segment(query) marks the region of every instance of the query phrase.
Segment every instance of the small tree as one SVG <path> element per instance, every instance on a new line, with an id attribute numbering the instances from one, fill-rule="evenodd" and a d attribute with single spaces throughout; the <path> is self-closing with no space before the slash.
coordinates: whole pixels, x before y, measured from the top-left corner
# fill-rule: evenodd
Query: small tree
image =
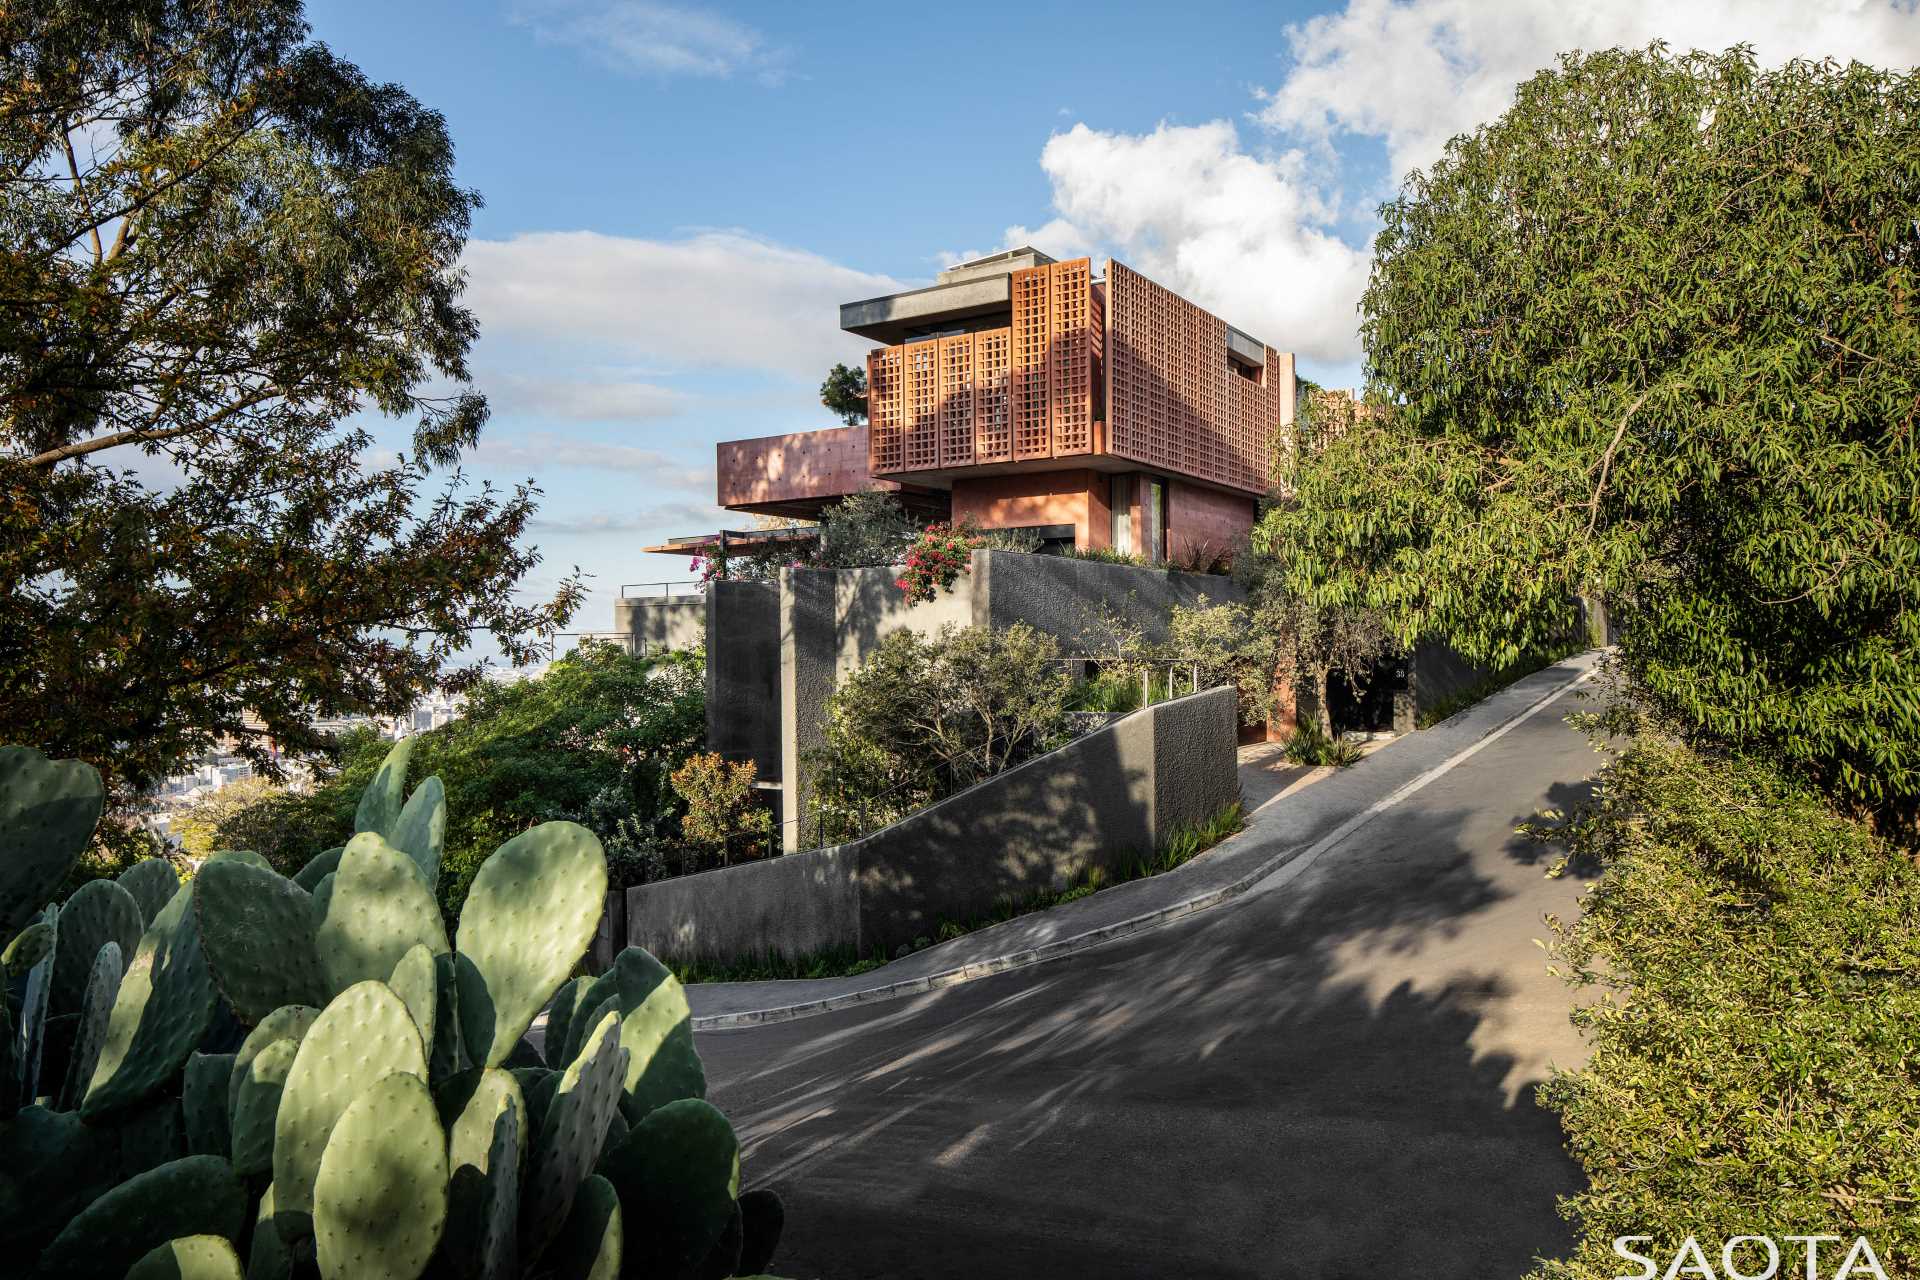
<path id="1" fill-rule="evenodd" d="M 856 425 L 867 420 L 867 406 L 868 386 L 864 369 L 851 367 L 838 362 L 830 371 L 820 389 L 821 403 L 848 425 Z"/>
<path id="2" fill-rule="evenodd" d="M 898 564 L 920 528 L 891 493 L 880 491 L 864 491 L 848 495 L 821 514 L 819 544 L 815 560 L 819 567 L 840 568 L 883 566 Z"/>
<path id="3" fill-rule="evenodd" d="M 731 853 L 734 836 L 750 833 L 765 838 L 770 834 L 769 812 L 753 803 L 757 768 L 753 761 L 729 762 L 715 752 L 692 754 L 671 776 L 673 789 L 687 807 L 680 820 L 682 837 L 690 843 L 718 847 Z"/>

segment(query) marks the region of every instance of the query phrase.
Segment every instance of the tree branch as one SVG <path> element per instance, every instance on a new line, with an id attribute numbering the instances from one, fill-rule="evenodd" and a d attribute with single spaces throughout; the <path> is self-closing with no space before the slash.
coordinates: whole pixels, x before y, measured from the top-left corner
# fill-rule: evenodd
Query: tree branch
<path id="1" fill-rule="evenodd" d="M 1621 417 L 1612 438 L 1601 460 L 1599 478 L 1588 503 L 1589 515 L 1585 536 L 1591 538 L 1597 523 L 1598 505 L 1606 487 L 1613 458 L 1617 449 L 1621 443 L 1629 420 L 1644 404 L 1651 394 L 1653 388 L 1648 388 L 1638 396 Z"/>

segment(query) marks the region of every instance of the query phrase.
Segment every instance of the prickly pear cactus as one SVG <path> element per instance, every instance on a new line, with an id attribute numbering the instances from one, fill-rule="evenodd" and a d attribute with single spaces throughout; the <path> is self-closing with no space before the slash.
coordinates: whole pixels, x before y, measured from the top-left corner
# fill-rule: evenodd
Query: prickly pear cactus
<path id="1" fill-rule="evenodd" d="M 398 961 L 387 980 L 389 986 L 402 999 L 414 1021 L 429 1052 L 430 1066 L 438 1016 L 438 997 L 435 956 L 424 943 L 415 943 Z"/>
<path id="2" fill-rule="evenodd" d="M 291 1215 L 312 1214 L 315 1179 L 328 1139 L 339 1118 L 365 1088 L 389 1074 L 402 1073 L 425 1079 L 426 1059 L 420 1036 L 403 1002 L 383 982 L 366 981 L 349 988 L 331 1001 L 303 1038 L 282 1090 L 276 1120 L 273 1154 L 273 1176 L 278 1214 L 285 1220 Z"/>
<path id="3" fill-rule="evenodd" d="M 100 1055 L 81 1106 L 82 1115 L 93 1121 L 148 1100 L 168 1084 L 198 1045 L 211 1022 L 217 998 L 201 947 L 190 887 L 175 895 L 140 939 L 118 990 Z"/>
<path id="4" fill-rule="evenodd" d="M 277 1038 L 249 1059 L 243 1068 L 236 1066 L 232 1074 L 228 1114 L 231 1159 L 236 1171 L 248 1177 L 272 1172 L 276 1125 L 285 1084 L 299 1050 L 299 1040 Z"/>
<path id="5" fill-rule="evenodd" d="M 315 891 L 321 879 L 337 871 L 339 861 L 344 852 L 344 845 L 327 850 L 317 855 L 302 868 L 293 878 L 296 884 L 310 892 Z"/>
<path id="6" fill-rule="evenodd" d="M 413 1280 L 422 1274 L 439 1243 L 446 1220 L 448 1176 L 445 1139 L 426 1083 L 416 1074 L 396 1071 L 365 1089 L 339 1117 L 325 1145 L 313 1191 L 313 1221 L 319 1267 L 326 1280 Z"/>
<path id="7" fill-rule="evenodd" d="M 414 740 L 410 738 L 400 741 L 389 751 L 374 778 L 362 794 L 355 817 L 355 833 L 374 832 L 384 836 L 392 833 L 402 810 L 406 775 Z"/>
<path id="8" fill-rule="evenodd" d="M 330 995 L 315 948 L 312 896 L 268 868 L 264 870 L 236 857 L 208 861 L 196 877 L 191 890 L 200 934 L 211 975 L 237 1017 L 253 1025 L 283 1006 L 317 1004 Z"/>
<path id="9" fill-rule="evenodd" d="M 669 1103 L 652 1111 L 602 1163 L 600 1171 L 617 1190 L 623 1210 L 629 1269 L 644 1275 L 681 1275 L 705 1260 L 728 1227 L 735 1210 L 739 1173 L 738 1144 L 724 1115 L 703 1100 L 689 1099 Z"/>
<path id="10" fill-rule="evenodd" d="M 409 797 L 396 820 L 390 836 L 390 843 L 405 853 L 414 861 L 427 885 L 437 886 L 446 826 L 446 805 L 443 785 L 438 776 L 429 776 Z"/>
<path id="11" fill-rule="evenodd" d="M 55 761 L 26 746 L 0 746 L 0 938 L 10 939 L 54 897 L 76 859 L 86 848 L 103 809 L 104 793 L 98 773 L 92 766 L 79 761 Z"/>
<path id="12" fill-rule="evenodd" d="M 500 1066 L 587 949 L 605 907 L 607 872 L 599 841 L 585 828 L 570 822 L 548 822 L 508 841 L 484 862 L 475 877 L 462 912 L 456 944 L 459 1013 L 466 1050 L 482 1065 Z"/>
<path id="13" fill-rule="evenodd" d="M 225 1160 L 209 1155 L 195 1155 L 168 1163 L 134 1177 L 107 1192 L 72 1219 L 42 1254 L 40 1265 L 43 1274 L 85 1280 L 118 1280 L 149 1250 L 178 1236 L 206 1234 L 235 1239 L 245 1223 L 248 1199 L 245 1190 Z"/>
<path id="14" fill-rule="evenodd" d="M 593 1009 L 593 1026 L 610 1006 L 621 1014 L 621 1044 L 629 1051 L 623 1108 L 629 1120 L 637 1122 L 655 1107 L 683 1099 L 704 1097 L 706 1087 L 703 1067 L 694 1046 L 691 1013 L 683 988 L 671 972 L 643 950 L 628 947 L 616 959 L 614 965 L 584 992 L 581 1005 Z M 579 1043 L 569 1046 L 569 1057 L 579 1052 Z"/>
<path id="15" fill-rule="evenodd" d="M 603 1177 L 594 1174 L 583 1181 L 569 1214 L 546 1258 L 555 1276 L 568 1280 L 618 1280 L 622 1270 L 624 1241 L 621 1202 L 612 1184 Z"/>
<path id="16" fill-rule="evenodd" d="M 537 1257 L 565 1222 L 581 1181 L 592 1172 L 599 1159 L 612 1117 L 617 1114 L 628 1053 L 619 1043 L 619 1017 L 610 1011 L 589 1037 L 588 1048 L 560 1076 L 542 1124 L 528 1178 L 522 1232 L 525 1247 L 530 1257 Z"/>
<path id="17" fill-rule="evenodd" d="M 95 957 L 106 942 L 117 943 L 123 956 L 132 954 L 146 926 L 137 900 L 115 880 L 94 880 L 83 885 L 58 910 L 58 931 L 49 1008 L 51 1016 L 62 1016 L 79 1010 Z"/>
<path id="18" fill-rule="evenodd" d="M 172 863 L 162 858 L 146 858 L 135 863 L 120 874 L 117 881 L 134 898 L 140 909 L 144 928 L 148 927 L 181 887 L 179 876 Z"/>
<path id="19" fill-rule="evenodd" d="M 244 1280 L 237 1253 L 231 1242 L 219 1236 L 199 1235 L 170 1240 L 154 1249 L 137 1261 L 127 1273 L 126 1280 Z"/>
<path id="20" fill-rule="evenodd" d="M 329 988 L 336 992 L 368 979 L 385 981 L 413 945 L 424 945 L 432 955 L 449 951 L 439 905 L 413 860 L 375 833 L 361 833 L 345 847 L 323 917 L 318 919 L 313 938 Z"/>
<path id="21" fill-rule="evenodd" d="M 182 1107 L 190 1151 L 195 1154 L 229 1155 L 231 1148 L 227 1100 L 235 1055 L 194 1053 L 188 1060 L 183 1081 Z"/>
<path id="22" fill-rule="evenodd" d="M 90 972 L 75 1027 L 66 1076 L 59 1098 L 60 1109 L 71 1110 L 77 1107 L 96 1068 L 106 1037 L 109 1022 L 124 972 L 122 953 L 117 943 L 110 941 L 102 945 L 89 967 Z"/>

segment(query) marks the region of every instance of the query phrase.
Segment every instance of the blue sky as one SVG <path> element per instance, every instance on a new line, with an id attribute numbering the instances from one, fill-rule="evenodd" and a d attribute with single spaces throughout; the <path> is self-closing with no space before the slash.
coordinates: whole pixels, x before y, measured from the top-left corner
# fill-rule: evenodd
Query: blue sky
<path id="1" fill-rule="evenodd" d="M 398 82 L 449 119 L 461 180 L 484 195 L 467 256 L 472 304 L 484 326 L 473 367 L 496 412 L 470 473 L 504 485 L 532 477 L 546 492 L 534 538 L 546 560 L 526 584 L 536 592 L 575 564 L 595 576 L 576 629 L 606 628 L 620 583 L 686 577 L 686 562 L 639 552 L 649 541 L 745 521 L 712 506 L 715 441 L 830 425 L 816 387 L 833 360 L 858 361 L 867 344 L 836 331 L 835 303 L 923 283 L 954 258 L 1028 241 L 1055 255 L 1117 256 L 1279 347 L 1298 352 L 1302 374 L 1339 386 L 1359 380 L 1356 316 L 1375 208 L 1409 167 L 1431 162 L 1449 136 L 1498 114 L 1516 83 L 1564 50 L 1665 39 L 1681 47 L 1753 42 L 1763 60 L 1823 54 L 1897 66 L 1920 61 L 1920 24 L 1912 0 L 1781 3 L 1647 0 L 1347 0 L 1341 4 L 1019 5 L 658 4 L 636 0 L 309 0 L 314 34 L 376 78 Z"/>

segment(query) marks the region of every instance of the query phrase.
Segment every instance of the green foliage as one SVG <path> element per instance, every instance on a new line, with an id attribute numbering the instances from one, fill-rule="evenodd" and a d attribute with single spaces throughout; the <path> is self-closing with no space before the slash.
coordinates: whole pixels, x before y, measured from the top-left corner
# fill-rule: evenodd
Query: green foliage
<path id="1" fill-rule="evenodd" d="M 460 303 L 462 253 L 478 195 L 457 185 L 446 121 L 395 85 L 377 83 L 309 37 L 298 0 L 205 5 L 118 0 L 29 0 L 0 9 L 0 80 L 17 89 L 1 102 L 0 288 L 11 302 L 0 324 L 0 584 L 0 739 L 31 742 L 98 767 L 117 806 L 228 735 L 261 771 L 276 770 L 275 745 L 304 757 L 325 747 L 314 713 L 400 713 L 424 690 L 478 679 L 472 635 L 488 632 L 512 660 L 531 660 L 582 599 L 578 578 L 566 577 L 547 600 L 524 601 L 517 587 L 540 558 L 525 542 L 538 490 L 474 487 L 453 466 L 476 443 L 489 409 L 467 381 L 476 320 Z M 359 414 L 411 421 L 412 441 L 384 462 Z"/>
<path id="2" fill-rule="evenodd" d="M 900 562 L 921 529 L 892 494 L 878 491 L 853 493 L 821 512 L 819 543 L 810 567 L 841 569 L 892 565 Z"/>
<path id="3" fill-rule="evenodd" d="M 820 387 L 821 404 L 849 426 L 865 421 L 867 416 L 867 380 L 864 368 L 852 368 L 842 363 L 835 363 Z"/>
<path id="4" fill-rule="evenodd" d="M 771 811 L 756 803 L 755 781 L 758 767 L 752 761 L 728 762 L 716 753 L 693 754 L 670 778 L 674 790 L 687 807 L 680 824 L 683 838 L 692 843 L 714 846 L 751 856 L 768 852 L 772 835 Z M 744 843 L 735 837 L 746 836 Z"/>
<path id="5" fill-rule="evenodd" d="M 586 645 L 558 659 L 539 678 L 486 683 L 473 690 L 459 719 L 408 738 L 407 775 L 423 780 L 405 805 L 394 804 L 395 838 L 418 846 L 417 862 L 435 865 L 434 885 L 449 926 L 456 923 L 473 876 L 486 856 L 506 840 L 540 822 L 573 819 L 593 830 L 615 859 L 674 830 L 682 803 L 669 784 L 671 772 L 705 743 L 704 660 L 695 652 L 632 656 L 612 645 Z M 319 878 L 304 869 L 353 835 L 361 798 L 395 746 L 373 732 L 347 737 L 336 774 L 299 799 L 300 812 L 317 816 L 297 824 L 290 839 L 267 828 L 268 815 L 285 800 L 269 795 L 263 811 L 245 807 L 214 829 L 220 846 L 255 849 L 283 874 L 299 873 L 310 890 Z M 440 852 L 436 863 L 431 852 L 437 830 Z"/>
<path id="6" fill-rule="evenodd" d="M 1624 668 L 1643 690 L 1693 729 L 1768 755 L 1845 797 L 1910 816 L 1920 794 L 1920 460 L 1909 422 L 1920 391 L 1920 314 L 1912 304 L 1920 255 L 1920 84 L 1911 73 L 1806 61 L 1760 71 L 1750 50 L 1676 56 L 1660 48 L 1575 55 L 1524 84 L 1502 118 L 1455 141 L 1387 206 L 1363 311 L 1372 400 L 1380 410 L 1301 464 L 1292 501 L 1261 526 L 1265 545 L 1289 550 L 1292 578 L 1318 601 L 1383 607 L 1402 642 L 1432 636 L 1493 667 L 1555 640 L 1572 595 L 1598 595 L 1615 611 Z"/>
<path id="7" fill-rule="evenodd" d="M 1283 751 L 1286 758 L 1297 763 L 1319 766 L 1346 767 L 1358 762 L 1365 755 L 1359 743 L 1343 736 L 1329 736 L 1316 724 L 1310 722 L 1297 728 L 1285 741 Z"/>
<path id="8" fill-rule="evenodd" d="M 905 592 L 908 603 L 925 603 L 952 589 L 961 574 L 970 572 L 972 552 L 981 544 L 982 537 L 968 526 L 937 523 L 924 528 L 907 548 L 903 559 L 901 573 L 895 584 Z"/>
<path id="9" fill-rule="evenodd" d="M 250 853 L 220 853 L 158 908 L 122 978 L 115 934 L 144 908 L 119 884 L 91 885 L 77 898 L 63 944 L 62 907 L 41 910 L 37 945 L 9 941 L 18 962 L 31 965 L 26 999 L 0 1002 L 6 1110 L 0 1114 L 0 1241 L 52 1276 L 237 1275 L 238 1244 L 250 1241 L 251 1274 L 315 1274 L 323 1280 L 422 1274 L 503 1277 L 637 1273 L 624 1247 L 653 1259 L 640 1274 L 727 1276 L 744 1258 L 763 1268 L 782 1220 L 777 1200 L 739 1201 L 737 1144 L 724 1117 L 708 1105 L 685 994 L 675 978 L 643 952 L 628 949 L 600 979 L 570 985 L 604 910 L 606 869 L 596 838 L 582 826 L 556 820 L 520 833 L 482 863 L 451 955 L 419 862 L 372 830 L 356 835 L 313 897 Z M 21 1108 L 35 1086 L 19 1046 L 39 1054 L 37 1003 L 67 955 L 87 970 L 71 1053 L 47 1041 L 48 1100 Z M 439 804 L 431 779 L 406 798 L 385 783 L 345 807 L 404 839 L 407 811 Z M 555 1023 L 571 1046 L 547 1040 L 552 1065 L 523 1037 L 538 1011 L 564 989 Z M 36 777 L 0 778 L 0 813 L 15 814 Z M 629 1244 L 622 1217 L 645 1225 L 645 1243 Z M 34 873 L 57 884 L 68 868 L 45 865 Z M 271 1005 L 273 991 L 318 1002 Z M 69 860 L 86 844 L 84 830 L 67 841 Z"/>
<path id="10" fill-rule="evenodd" d="M 866 832 L 1053 748 L 1065 738 L 1069 683 L 1052 638 L 1019 623 L 998 629 L 945 625 L 930 639 L 902 629 L 884 637 L 862 667 L 849 674 L 828 701 L 824 745 L 810 756 L 816 772 L 811 834 L 827 844 Z"/>
<path id="11" fill-rule="evenodd" d="M 1722 1241 L 1739 1233 L 1867 1235 L 1881 1259 L 1920 1257 L 1920 1221 L 1911 1198 L 1920 1179 L 1920 990 L 1920 871 L 1909 853 L 1829 809 L 1816 791 L 1770 764 L 1747 758 L 1708 756 L 1646 733 L 1609 766 L 1590 807 L 1538 833 L 1564 842 L 1571 858 L 1603 868 L 1576 923 L 1556 929 L 1556 958 L 1566 978 L 1589 995 L 1575 1016 L 1594 1052 L 1584 1068 L 1555 1075 L 1542 1100 L 1559 1111 L 1589 1185 L 1562 1203 L 1582 1232 L 1574 1257 L 1544 1266 L 1542 1277 L 1597 1280 L 1620 1273 L 1612 1236 L 1650 1233 L 1648 1252 L 1665 1259 L 1691 1234 L 1717 1259 Z"/>
<path id="12" fill-rule="evenodd" d="M 1076 547 L 1063 549 L 1059 554 L 1067 558 L 1093 562 L 1125 565 L 1146 568 L 1158 567 L 1147 557 L 1138 553 L 1123 551 L 1108 547 Z"/>

